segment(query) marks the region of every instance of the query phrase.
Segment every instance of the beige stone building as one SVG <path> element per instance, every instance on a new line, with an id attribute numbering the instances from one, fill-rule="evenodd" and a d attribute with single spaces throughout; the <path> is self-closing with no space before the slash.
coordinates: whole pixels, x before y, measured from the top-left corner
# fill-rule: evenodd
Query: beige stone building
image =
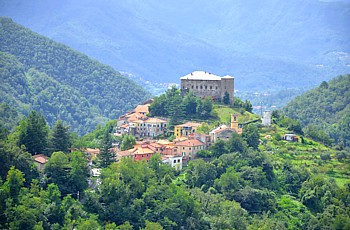
<path id="1" fill-rule="evenodd" d="M 180 78 L 181 82 L 181 89 L 183 93 L 185 93 L 191 90 L 193 91 L 194 95 L 201 97 L 211 97 L 215 100 L 223 100 L 226 91 L 229 95 L 230 103 L 232 104 L 234 100 L 234 77 L 230 76 L 226 76 L 222 77 L 212 74 L 208 72 L 200 71 L 196 71 Z"/>

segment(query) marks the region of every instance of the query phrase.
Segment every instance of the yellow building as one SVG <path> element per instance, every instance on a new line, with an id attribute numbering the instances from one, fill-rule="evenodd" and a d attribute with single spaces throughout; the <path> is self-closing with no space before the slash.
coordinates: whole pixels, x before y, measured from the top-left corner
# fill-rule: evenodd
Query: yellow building
<path id="1" fill-rule="evenodd" d="M 238 114 L 232 114 L 231 117 L 231 128 L 237 132 L 238 134 L 242 134 L 243 128 L 242 130 L 242 125 L 238 123 Z"/>
<path id="2" fill-rule="evenodd" d="M 174 134 L 176 138 L 187 137 L 191 134 L 193 134 L 201 124 L 200 123 L 188 122 L 187 123 L 175 126 L 174 130 Z"/>

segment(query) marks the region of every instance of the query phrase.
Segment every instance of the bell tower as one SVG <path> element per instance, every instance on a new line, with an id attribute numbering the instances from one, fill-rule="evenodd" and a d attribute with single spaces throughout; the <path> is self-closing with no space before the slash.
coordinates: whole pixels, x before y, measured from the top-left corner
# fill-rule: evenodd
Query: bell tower
<path id="1" fill-rule="evenodd" d="M 231 128 L 237 132 L 239 134 L 241 134 L 243 130 L 242 127 L 243 126 L 238 123 L 238 114 L 231 114 Z"/>
<path id="2" fill-rule="evenodd" d="M 231 128 L 237 130 L 238 130 L 238 114 L 231 114 Z"/>

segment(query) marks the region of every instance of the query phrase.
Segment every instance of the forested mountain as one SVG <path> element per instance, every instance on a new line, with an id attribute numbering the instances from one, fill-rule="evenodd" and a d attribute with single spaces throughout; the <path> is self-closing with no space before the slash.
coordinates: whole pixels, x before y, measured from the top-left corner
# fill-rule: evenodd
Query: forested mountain
<path id="1" fill-rule="evenodd" d="M 289 1 L 231 0 L 209 1 L 196 0 L 192 1 L 163 1 L 159 0 L 141 1 L 114 1 L 102 0 L 98 1 L 86 0 L 71 1 L 63 0 L 50 1 L 0 0 L 0 15 L 10 16 L 31 29 L 70 46 L 123 72 L 127 72 L 150 81 L 161 82 L 178 82 L 178 78 L 195 70 L 205 70 L 221 75 L 229 74 L 236 77 L 236 88 L 240 90 L 259 91 L 268 91 L 289 88 L 311 88 L 323 81 L 340 74 L 349 73 L 350 33 L 348 23 L 350 19 L 350 4 L 348 0 L 337 1 L 301 0 Z"/>
<path id="2" fill-rule="evenodd" d="M 341 145 L 350 146 L 350 75 L 344 75 L 335 78 L 328 82 L 322 82 L 320 86 L 302 95 L 297 97 L 292 101 L 283 109 L 286 115 L 294 119 L 299 119 L 303 126 L 306 126 L 305 130 L 311 135 L 313 135 L 321 141 L 325 141 L 326 136 L 322 134 L 327 134 L 337 143 Z"/>
<path id="3" fill-rule="evenodd" d="M 110 67 L 91 59 L 85 55 L 75 51 L 70 48 L 31 31 L 15 23 L 10 18 L 0 18 L 0 102 L 5 102 L 23 114 L 27 114 L 31 110 L 41 111 L 50 125 L 60 119 L 69 124 L 74 131 L 85 133 L 92 130 L 97 125 L 119 116 L 132 108 L 138 103 L 151 96 L 143 88 Z"/>

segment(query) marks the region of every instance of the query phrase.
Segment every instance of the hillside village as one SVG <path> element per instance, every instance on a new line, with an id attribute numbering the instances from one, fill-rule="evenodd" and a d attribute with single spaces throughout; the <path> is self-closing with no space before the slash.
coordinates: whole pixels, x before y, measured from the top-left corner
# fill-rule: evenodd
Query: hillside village
<path id="1" fill-rule="evenodd" d="M 60 2 L 46 1 L 49 7 L 36 6 L 28 1 L 15 1 L 13 11 L 22 17 L 23 27 L 7 17 L 0 17 L 0 188 L 0 229 L 75 229 L 79 230 L 114 229 L 178 229 L 350 229 L 350 74 L 339 76 L 328 82 L 331 77 L 349 72 L 349 52 L 344 42 L 344 33 L 338 33 L 350 15 L 350 5 L 342 1 L 315 2 L 291 4 L 276 0 L 270 5 L 256 1 L 250 3 L 226 1 L 219 9 L 211 2 L 176 2 L 171 4 L 160 1 L 130 3 L 107 1 L 77 2 L 73 5 Z M 83 41 L 69 47 L 64 44 L 73 38 L 75 31 L 84 36 Z M 153 85 L 155 79 L 177 83 L 160 94 L 167 85 Z M 269 105 L 283 106 L 289 102 L 282 110 L 262 111 Z M 99 45 L 91 54 L 87 48 L 86 40 Z M 104 32 L 113 32 L 96 40 L 91 35 L 99 35 Z M 213 33 L 212 27 L 228 32 L 223 34 Z M 258 114 L 253 114 L 253 104 L 260 105 Z M 35 20 L 27 14 L 23 14 L 24 10 L 39 16 Z M 63 34 L 57 32 L 52 23 L 63 28 Z M 228 34 L 240 34 L 243 43 Z M 223 21 L 211 14 L 210 10 L 223 16 Z M 246 12 L 253 12 L 260 20 L 247 16 Z M 296 41 L 288 48 L 286 37 Z M 39 27 L 51 30 L 54 34 L 43 33 Z M 271 24 L 273 30 L 265 29 L 261 24 Z M 8 0 L 3 6 L 5 12 L 11 4 Z M 69 14 L 80 19 L 69 22 Z M 308 41 L 315 45 L 309 54 Z M 208 35 L 199 24 L 204 21 Z M 103 50 L 113 52 L 112 56 L 103 54 Z M 287 58 L 291 50 L 295 51 L 292 58 Z M 39 21 L 34 32 L 29 29 Z M 256 43 L 250 39 L 251 35 L 258 38 Z M 190 72 L 195 67 L 205 70 Z M 164 7 L 174 12 L 174 18 Z M 45 15 L 54 20 L 43 20 Z M 62 25 L 74 26 L 67 30 Z M 315 89 L 304 92 L 320 83 Z M 259 13 L 269 10 L 265 16 Z M 107 66 L 108 62 L 119 66 Z M 271 11 L 278 13 L 271 17 Z"/>
<path id="2" fill-rule="evenodd" d="M 135 161 L 139 161 L 143 160 L 149 162 L 152 156 L 157 153 L 161 155 L 163 163 L 169 164 L 179 170 L 191 160 L 196 158 L 197 153 L 202 150 L 207 150 L 218 140 L 222 140 L 226 141 L 235 133 L 242 134 L 243 128 L 243 124 L 239 122 L 239 114 L 230 114 L 230 123 L 218 125 L 207 132 L 201 132 L 197 129 L 202 126 L 202 123 L 190 121 L 176 125 L 171 129 L 169 129 L 169 119 L 162 117 L 149 117 L 149 107 L 155 99 L 150 99 L 137 106 L 133 110 L 121 116 L 117 119 L 116 126 L 113 132 L 113 136 L 120 137 L 127 135 L 131 135 L 136 139 L 136 143 L 129 149 L 125 150 L 121 150 L 120 143 L 114 143 L 114 147 L 110 150 L 115 157 L 115 161 L 118 162 L 123 158 L 131 158 Z M 184 96 L 191 90 L 195 95 L 203 98 L 209 97 L 214 101 L 222 101 L 227 96 L 228 100 L 227 104 L 233 104 L 234 84 L 234 78 L 229 76 L 220 77 L 210 73 L 202 71 L 196 71 L 181 78 L 181 95 Z M 48 160 L 48 158 L 42 154 L 32 156 L 40 171 Z M 100 152 L 98 148 L 86 148 L 83 151 L 90 156 L 90 165 Z M 262 121 L 263 126 L 271 126 L 271 111 L 265 111 Z M 169 141 L 169 133 L 173 135 L 174 139 Z M 289 135 L 286 140 L 289 140 Z"/>
<path id="3" fill-rule="evenodd" d="M 131 158 L 135 161 L 139 161 L 143 160 L 149 162 L 152 156 L 157 153 L 161 155 L 163 164 L 164 162 L 179 170 L 191 160 L 195 158 L 198 152 L 202 150 L 206 150 L 219 139 L 226 141 L 235 133 L 242 134 L 243 128 L 243 124 L 239 123 L 239 114 L 230 114 L 230 123 L 218 125 L 207 132 L 198 131 L 198 128 L 202 126 L 202 123 L 190 121 L 176 125 L 171 129 L 169 129 L 169 119 L 162 117 L 153 117 L 149 116 L 149 110 L 150 106 L 154 100 L 150 99 L 141 104 L 137 105 L 135 109 L 119 117 L 113 135 L 117 137 L 122 137 L 125 135 L 130 135 L 134 137 L 136 141 L 132 148 L 125 150 L 120 150 L 120 143 L 115 143 L 115 145 L 111 150 L 115 156 L 115 161 L 118 162 L 123 158 Z M 184 96 L 191 90 L 197 96 L 202 98 L 209 97 L 214 101 L 220 101 L 228 98 L 227 104 L 233 104 L 234 84 L 234 78 L 229 76 L 220 77 L 210 73 L 202 71 L 196 71 L 181 78 L 181 95 Z M 263 124 L 268 127 L 271 123 L 271 113 L 267 111 L 264 115 Z M 88 148 L 85 151 L 94 157 L 99 154 L 99 150 Z M 169 133 L 175 138 L 169 141 Z"/>

